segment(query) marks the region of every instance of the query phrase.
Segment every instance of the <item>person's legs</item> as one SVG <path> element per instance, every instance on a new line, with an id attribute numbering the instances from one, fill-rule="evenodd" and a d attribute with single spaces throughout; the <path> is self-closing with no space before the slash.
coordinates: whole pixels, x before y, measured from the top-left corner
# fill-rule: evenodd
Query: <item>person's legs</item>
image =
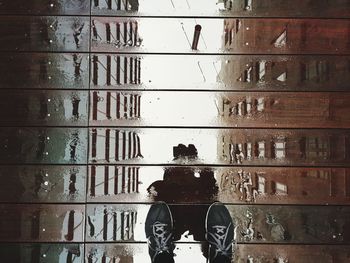
<path id="1" fill-rule="evenodd" d="M 219 203 L 214 203 L 209 207 L 206 218 L 206 237 L 209 244 L 209 263 L 227 263 L 231 262 L 232 256 L 232 247 L 234 239 L 234 228 L 233 224 L 232 219 L 227 208 L 223 204 Z"/>
<path id="2" fill-rule="evenodd" d="M 173 256 L 174 245 L 173 240 L 173 219 L 169 208 L 166 203 L 160 202 L 152 205 L 147 215 L 145 226 L 145 231 L 147 239 L 148 239 L 149 253 L 152 263 L 174 263 Z"/>

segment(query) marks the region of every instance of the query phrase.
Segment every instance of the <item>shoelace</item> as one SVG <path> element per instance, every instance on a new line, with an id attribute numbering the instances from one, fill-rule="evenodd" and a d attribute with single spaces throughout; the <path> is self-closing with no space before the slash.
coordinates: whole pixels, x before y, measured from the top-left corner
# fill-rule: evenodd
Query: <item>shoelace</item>
<path id="1" fill-rule="evenodd" d="M 172 233 L 168 233 L 168 231 L 164 228 L 168 226 L 168 225 L 163 223 L 157 222 L 156 221 L 152 228 L 153 232 L 154 239 L 156 244 L 156 246 L 155 248 L 151 248 L 156 252 L 154 256 L 154 257 L 160 253 L 165 251 L 169 253 L 170 247 L 168 246 L 168 242 L 172 236 Z"/>
<path id="2" fill-rule="evenodd" d="M 209 244 L 210 244 L 216 247 L 214 258 L 219 254 L 228 257 L 230 256 L 232 252 L 231 253 L 232 242 L 231 242 L 227 245 L 225 245 L 228 233 L 228 231 L 231 225 L 231 222 L 228 227 L 224 226 L 212 226 L 216 231 L 216 233 L 208 233 L 214 240 L 215 241 L 208 240 Z"/>

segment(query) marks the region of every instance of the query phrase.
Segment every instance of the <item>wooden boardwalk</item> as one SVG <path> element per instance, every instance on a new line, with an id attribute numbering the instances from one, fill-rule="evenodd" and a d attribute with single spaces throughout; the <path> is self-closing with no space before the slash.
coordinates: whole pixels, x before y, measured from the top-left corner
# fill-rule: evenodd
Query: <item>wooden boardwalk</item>
<path id="1" fill-rule="evenodd" d="M 222 1 L 174 0 L 62 0 L 58 1 L 34 0 L 0 0 L 0 262 L 115 263 L 148 262 L 148 252 L 144 229 L 145 218 L 151 203 L 161 200 L 169 204 L 175 220 L 176 262 L 205 262 L 206 248 L 203 219 L 211 202 L 220 201 L 226 204 L 235 225 L 235 250 L 233 262 L 254 262 L 345 263 L 350 261 L 350 92 L 350 2 L 345 0 Z M 197 44 L 193 44 L 194 29 L 198 23 L 203 27 Z"/>

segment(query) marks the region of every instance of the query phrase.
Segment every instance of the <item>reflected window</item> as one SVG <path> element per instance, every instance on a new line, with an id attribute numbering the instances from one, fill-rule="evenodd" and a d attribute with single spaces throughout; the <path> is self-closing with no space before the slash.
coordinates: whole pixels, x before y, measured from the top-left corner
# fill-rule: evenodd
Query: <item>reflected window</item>
<path id="1" fill-rule="evenodd" d="M 266 61 L 261 61 L 259 62 L 258 63 L 258 71 L 259 81 L 263 81 L 266 73 Z"/>
<path id="2" fill-rule="evenodd" d="M 244 77 L 243 81 L 246 82 L 251 82 L 252 80 L 252 66 L 249 66 L 244 72 Z"/>
<path id="3" fill-rule="evenodd" d="M 284 82 L 287 80 L 287 72 L 283 72 L 283 73 L 279 75 L 276 79 L 277 81 Z"/>
<path id="4" fill-rule="evenodd" d="M 325 159 L 329 158 L 330 154 L 330 147 L 328 138 L 316 137 L 308 137 L 310 138 L 306 138 L 305 143 L 306 141 L 305 149 L 306 157 L 309 158 L 321 158 Z"/>
<path id="5" fill-rule="evenodd" d="M 274 46 L 278 48 L 280 48 L 286 46 L 287 40 L 287 29 L 284 29 L 284 30 L 277 38 L 274 42 Z"/>
<path id="6" fill-rule="evenodd" d="M 259 142 L 258 143 L 258 157 L 261 158 L 265 158 L 265 142 L 263 141 Z"/>
<path id="7" fill-rule="evenodd" d="M 280 183 L 276 182 L 275 189 L 276 190 L 276 194 L 285 195 L 287 194 L 287 185 Z"/>
<path id="8" fill-rule="evenodd" d="M 266 187 L 266 179 L 262 176 L 259 175 L 258 178 L 258 192 L 263 194 L 264 193 L 266 192 L 265 185 Z"/>
<path id="9" fill-rule="evenodd" d="M 258 98 L 257 103 L 257 109 L 260 113 L 261 112 L 263 111 L 265 107 L 264 98 Z"/>
<path id="10" fill-rule="evenodd" d="M 321 179 L 327 180 L 330 179 L 331 173 L 329 170 L 312 170 L 308 172 L 308 176 L 316 178 Z"/>
<path id="11" fill-rule="evenodd" d="M 301 63 L 300 69 L 301 71 L 301 80 L 304 81 L 314 81 L 321 82 L 328 81 L 329 79 L 330 72 L 329 67 L 329 62 L 325 61 L 312 61 L 312 62 L 305 64 L 307 63 Z"/>
<path id="12" fill-rule="evenodd" d="M 250 143 L 247 143 L 247 159 L 251 159 L 252 157 L 252 143 L 248 142 Z"/>
<path id="13" fill-rule="evenodd" d="M 284 142 L 276 142 L 274 146 L 275 146 L 275 157 L 279 159 L 285 158 L 285 147 L 286 143 Z"/>

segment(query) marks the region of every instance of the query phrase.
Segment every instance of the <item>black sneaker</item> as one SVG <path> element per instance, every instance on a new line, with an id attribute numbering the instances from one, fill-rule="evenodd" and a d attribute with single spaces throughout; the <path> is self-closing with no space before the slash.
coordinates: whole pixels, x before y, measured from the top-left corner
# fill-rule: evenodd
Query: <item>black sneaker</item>
<path id="1" fill-rule="evenodd" d="M 232 219 L 226 207 L 221 203 L 213 203 L 209 208 L 206 217 L 206 237 L 209 244 L 209 262 L 211 263 L 215 261 L 226 262 L 231 262 L 232 256 L 232 249 L 234 238 L 234 228 Z"/>
<path id="2" fill-rule="evenodd" d="M 173 251 L 175 247 L 173 241 L 173 220 L 171 212 L 167 204 L 163 202 L 159 202 L 152 205 L 147 215 L 145 226 L 145 230 L 146 236 L 148 240 L 149 252 L 152 262 L 155 262 L 156 257 L 161 254 L 168 257 L 172 258 L 174 256 Z"/>

